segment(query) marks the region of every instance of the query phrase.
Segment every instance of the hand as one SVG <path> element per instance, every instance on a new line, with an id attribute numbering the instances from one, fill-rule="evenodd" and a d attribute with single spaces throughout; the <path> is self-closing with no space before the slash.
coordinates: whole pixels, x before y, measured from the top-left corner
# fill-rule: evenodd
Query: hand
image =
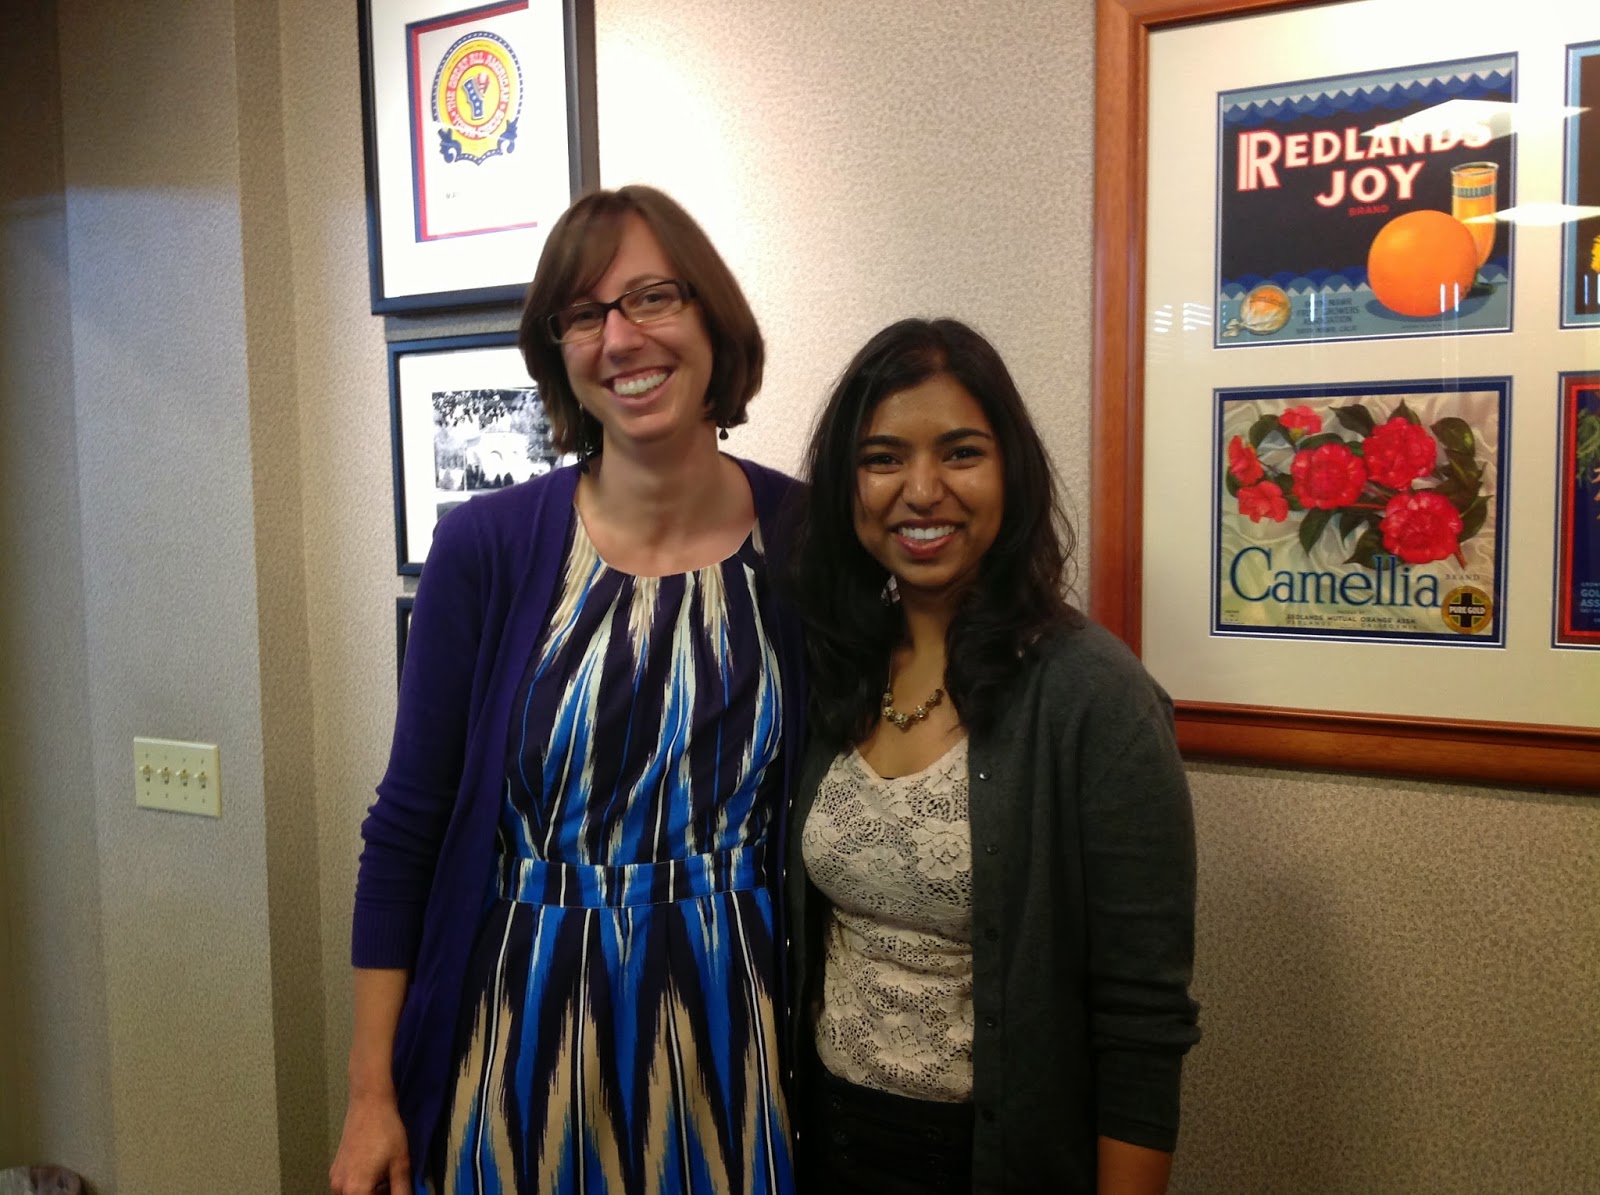
<path id="1" fill-rule="evenodd" d="M 330 1190 L 336 1195 L 374 1195 L 385 1190 L 394 1195 L 411 1195 L 409 1156 L 406 1135 L 394 1098 L 390 1097 L 354 1098 L 347 1109 L 340 1145 L 329 1172 Z"/>

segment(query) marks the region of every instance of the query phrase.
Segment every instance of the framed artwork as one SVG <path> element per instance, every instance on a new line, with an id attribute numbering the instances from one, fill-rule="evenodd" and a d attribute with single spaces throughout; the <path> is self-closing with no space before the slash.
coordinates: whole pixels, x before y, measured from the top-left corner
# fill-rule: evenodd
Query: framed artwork
<path id="1" fill-rule="evenodd" d="M 598 182 L 592 0 L 513 0 L 466 6 L 433 0 L 358 0 L 367 194 L 369 268 L 373 313 L 431 310 L 516 302 L 532 277 L 548 230 L 577 194 Z"/>
<path id="2" fill-rule="evenodd" d="M 1565 77 L 1568 113 L 1563 198 L 1571 217 L 1563 225 L 1562 294 L 1562 326 L 1578 328 L 1600 326 L 1600 41 L 1568 46 Z"/>
<path id="3" fill-rule="evenodd" d="M 1559 402 L 1560 450 L 1558 454 L 1557 484 L 1556 561 L 1553 644 L 1558 647 L 1600 650 L 1600 371 L 1562 375 Z"/>
<path id="4" fill-rule="evenodd" d="M 1298 341 L 1430 336 L 1511 329 L 1511 226 L 1494 219 L 1497 209 L 1512 206 L 1516 135 L 1508 116 L 1517 92 L 1517 55 L 1503 54 L 1226 91 L 1217 95 L 1217 281 L 1215 335 L 1217 347 L 1247 347 Z"/>
<path id="5" fill-rule="evenodd" d="M 1453 0 L 1449 22 L 1410 0 L 1098 0 L 1091 613 L 1130 644 L 1175 700 L 1180 744 L 1188 757 L 1600 791 L 1600 668 L 1562 639 L 1564 594 L 1581 614 L 1594 557 L 1573 520 L 1553 536 L 1563 496 L 1578 510 L 1589 390 L 1573 376 L 1600 376 L 1600 335 L 1566 325 L 1564 268 L 1577 212 L 1569 192 L 1575 113 L 1570 90 L 1578 51 L 1600 40 L 1600 8 L 1537 0 L 1508 21 L 1495 0 Z"/>
<path id="6" fill-rule="evenodd" d="M 1509 378 L 1371 384 L 1244 388 L 1215 391 L 1215 456 L 1223 465 L 1214 482 L 1211 636 L 1503 647 L 1504 544 Z"/>
<path id="7" fill-rule="evenodd" d="M 411 616 L 415 601 L 414 595 L 408 594 L 396 598 L 395 609 L 396 629 L 396 677 L 397 685 L 402 677 Z"/>
<path id="8" fill-rule="evenodd" d="M 535 386 L 516 347 L 516 334 L 510 332 L 392 342 L 388 345 L 391 430 L 398 571 L 402 575 L 420 575 L 438 519 L 454 507 L 481 494 L 524 481 L 578 458 L 557 451 Z"/>

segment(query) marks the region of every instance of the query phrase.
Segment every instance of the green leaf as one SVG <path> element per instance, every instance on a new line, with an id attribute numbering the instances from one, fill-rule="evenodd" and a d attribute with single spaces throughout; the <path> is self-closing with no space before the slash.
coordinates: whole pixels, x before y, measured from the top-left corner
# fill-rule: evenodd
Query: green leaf
<path id="1" fill-rule="evenodd" d="M 1406 403 L 1402 400 L 1391 417 L 1397 417 L 1402 418 L 1417 426 L 1421 426 L 1421 419 L 1408 407 Z"/>
<path id="2" fill-rule="evenodd" d="M 1349 508 L 1339 510 L 1336 526 L 1337 533 L 1342 541 L 1347 539 L 1350 534 L 1362 526 L 1367 520 L 1367 513 Z"/>
<path id="3" fill-rule="evenodd" d="M 1382 542 L 1381 534 L 1374 528 L 1364 533 L 1358 540 L 1352 553 L 1344 563 L 1354 563 L 1369 569 L 1376 570 L 1376 557 L 1381 554 L 1387 554 Z"/>
<path id="4" fill-rule="evenodd" d="M 1462 530 L 1459 541 L 1464 542 L 1479 533 L 1485 524 L 1489 508 L 1489 495 L 1480 495 L 1462 512 Z"/>
<path id="5" fill-rule="evenodd" d="M 1296 447 L 1299 452 L 1310 451 L 1328 444 L 1342 444 L 1346 442 L 1335 432 L 1321 432 L 1308 436 L 1300 441 Z"/>
<path id="6" fill-rule="evenodd" d="M 1370 412 L 1362 404 L 1353 404 L 1348 406 L 1332 408 L 1334 414 L 1342 426 L 1363 436 L 1370 436 L 1375 429 L 1375 422 Z"/>
<path id="7" fill-rule="evenodd" d="M 1600 465 L 1600 413 L 1583 409 L 1577 416 L 1575 440 L 1575 455 L 1578 472 L 1577 480 L 1581 483 L 1589 472 Z"/>
<path id="8" fill-rule="evenodd" d="M 1299 541 L 1303 550 L 1309 555 L 1335 513 L 1333 510 L 1319 508 L 1308 511 L 1301 523 L 1298 534 Z"/>
<path id="9" fill-rule="evenodd" d="M 1452 475 L 1432 491 L 1447 499 L 1460 511 L 1464 511 L 1469 504 L 1477 497 L 1482 485 L 1481 477 L 1464 478 Z"/>
<path id="10" fill-rule="evenodd" d="M 1431 425 L 1431 431 L 1448 452 L 1452 454 L 1459 453 L 1464 454 L 1470 458 L 1475 458 L 1476 440 L 1474 431 L 1466 421 L 1456 417 L 1445 417 Z"/>
<path id="11" fill-rule="evenodd" d="M 1446 477 L 1454 476 L 1464 481 L 1472 481 L 1480 479 L 1482 475 L 1482 468 L 1472 456 L 1449 450 L 1447 454 L 1448 470 Z"/>
<path id="12" fill-rule="evenodd" d="M 1226 474 L 1225 483 L 1228 493 L 1232 496 L 1236 497 L 1243 484 L 1238 479 L 1231 471 Z"/>
<path id="13" fill-rule="evenodd" d="M 1283 432 L 1280 421 L 1277 415 L 1268 414 L 1262 416 L 1256 420 L 1247 433 L 1247 440 L 1252 448 L 1258 449 L 1267 436 L 1276 431 Z"/>

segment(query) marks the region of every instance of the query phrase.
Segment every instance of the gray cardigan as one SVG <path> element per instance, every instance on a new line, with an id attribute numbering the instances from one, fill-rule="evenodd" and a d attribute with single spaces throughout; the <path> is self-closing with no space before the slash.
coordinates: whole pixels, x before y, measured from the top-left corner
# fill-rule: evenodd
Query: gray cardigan
<path id="1" fill-rule="evenodd" d="M 1193 955 L 1195 861 L 1191 801 L 1174 737 L 1170 701 L 1121 642 L 1093 624 L 1048 637 L 1019 668 L 992 731 L 969 742 L 970 813 L 973 851 L 974 1192 L 1094 1191 L 1098 1135 L 1165 1151 L 1176 1145 L 1182 1055 L 1198 1038 L 1197 1007 L 1187 994 Z M 803 761 L 793 803 L 785 882 L 788 912 L 790 1060 L 810 1029 L 820 966 L 825 900 L 806 876 L 800 852 L 801 828 L 838 744 L 812 741 Z"/>

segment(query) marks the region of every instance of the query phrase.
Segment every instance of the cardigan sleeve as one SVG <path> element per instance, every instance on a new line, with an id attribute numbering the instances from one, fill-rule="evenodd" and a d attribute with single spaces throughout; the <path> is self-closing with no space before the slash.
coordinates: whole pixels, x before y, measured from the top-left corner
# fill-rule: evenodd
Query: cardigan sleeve
<path id="1" fill-rule="evenodd" d="M 1096 678 L 1073 762 L 1079 778 L 1079 812 L 1087 923 L 1087 1009 L 1094 1078 L 1097 1134 L 1155 1149 L 1172 1151 L 1177 1137 L 1182 1056 L 1198 1038 L 1197 1007 L 1187 992 L 1194 958 L 1195 848 L 1191 801 L 1175 738 L 1170 701 L 1133 658 L 1113 655 Z"/>
<path id="2" fill-rule="evenodd" d="M 485 582 L 474 503 L 467 502 L 439 522 L 418 587 L 408 636 L 390 759 L 361 831 L 364 842 L 358 870 L 352 933 L 352 962 L 357 967 L 410 969 L 415 960 L 434 871 L 461 780 L 475 670 L 482 632 Z"/>

